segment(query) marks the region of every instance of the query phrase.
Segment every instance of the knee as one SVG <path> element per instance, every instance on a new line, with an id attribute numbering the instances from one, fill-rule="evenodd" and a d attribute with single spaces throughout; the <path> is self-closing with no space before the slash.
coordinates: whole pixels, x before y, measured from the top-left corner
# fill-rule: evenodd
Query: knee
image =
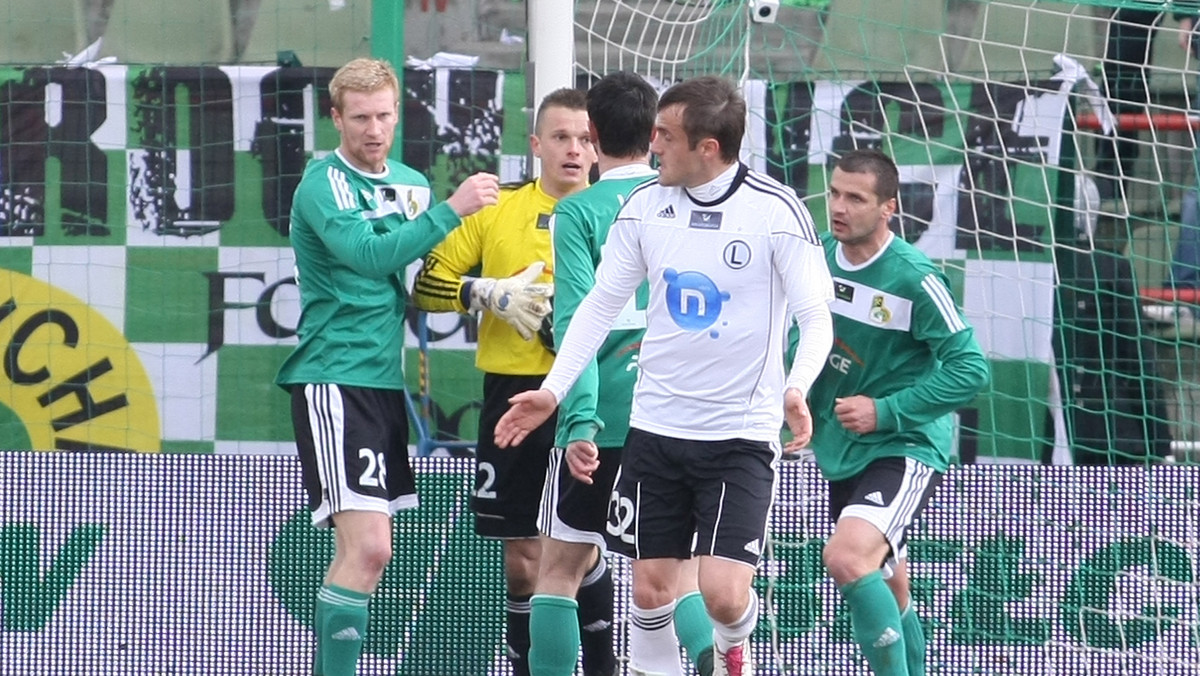
<path id="1" fill-rule="evenodd" d="M 840 585 L 844 585 L 864 575 L 870 571 L 862 571 L 863 566 L 862 559 L 859 553 L 832 540 L 824 548 L 822 554 L 824 564 L 833 580 Z"/>
<path id="2" fill-rule="evenodd" d="M 360 575 L 377 581 L 381 578 L 385 569 L 390 562 L 393 552 L 390 540 L 380 540 L 376 539 L 357 542 L 348 553 L 347 559 L 350 564 Z"/>
<path id="3" fill-rule="evenodd" d="M 726 625 L 734 624 L 745 614 L 749 600 L 749 590 L 743 589 L 735 589 L 725 586 L 702 590 L 706 609 L 712 619 Z"/>
<path id="4" fill-rule="evenodd" d="M 635 575 L 633 590 L 633 600 L 635 605 L 640 608 L 647 609 L 661 608 L 675 600 L 675 584 L 662 580 L 650 575 Z"/>
<path id="5" fill-rule="evenodd" d="M 510 593 L 523 594 L 532 593 L 534 584 L 537 578 L 540 561 L 540 547 L 537 540 L 518 540 L 506 542 L 504 557 L 506 578 Z"/>

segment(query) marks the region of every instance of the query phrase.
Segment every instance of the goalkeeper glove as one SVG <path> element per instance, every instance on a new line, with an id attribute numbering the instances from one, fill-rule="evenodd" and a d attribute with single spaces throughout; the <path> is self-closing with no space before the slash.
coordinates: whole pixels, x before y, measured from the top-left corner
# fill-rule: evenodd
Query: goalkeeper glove
<path id="1" fill-rule="evenodd" d="M 531 340 L 541 325 L 543 319 L 551 310 L 550 298 L 553 294 L 553 285 L 549 283 L 537 283 L 533 282 L 543 271 L 546 263 L 539 261 L 532 264 L 521 273 L 505 279 L 477 278 L 468 281 L 469 309 L 476 311 L 486 310 L 509 324 L 526 340 Z"/>

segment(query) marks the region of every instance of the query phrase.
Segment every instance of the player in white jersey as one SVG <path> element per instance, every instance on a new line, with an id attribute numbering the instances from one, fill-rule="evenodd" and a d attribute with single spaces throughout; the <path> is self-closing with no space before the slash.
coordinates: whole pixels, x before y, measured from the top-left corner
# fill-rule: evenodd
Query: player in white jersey
<path id="1" fill-rule="evenodd" d="M 642 608 L 657 608 L 672 602 L 681 562 L 694 554 L 700 558 L 699 586 L 714 627 L 715 673 L 744 676 L 753 672 L 748 639 L 756 624 L 758 601 L 750 586 L 764 545 L 780 456 L 779 431 L 785 416 L 794 436 L 787 449 L 801 448 L 812 435 L 812 423 L 805 398 L 830 349 L 832 284 L 812 219 L 791 189 L 737 161 L 745 122 L 745 103 L 731 82 L 703 76 L 672 86 L 660 99 L 651 150 L 659 159 L 660 176 L 633 191 L 610 231 L 592 289 L 579 307 L 542 389 L 518 394 L 495 430 L 498 445 L 515 444 L 551 414 L 604 339 L 613 321 L 643 279 L 650 284 L 647 324 L 622 467 L 614 491 L 607 534 L 634 551 L 634 603 Z M 794 316 L 804 336 L 786 379 L 784 372 L 784 331 Z"/>

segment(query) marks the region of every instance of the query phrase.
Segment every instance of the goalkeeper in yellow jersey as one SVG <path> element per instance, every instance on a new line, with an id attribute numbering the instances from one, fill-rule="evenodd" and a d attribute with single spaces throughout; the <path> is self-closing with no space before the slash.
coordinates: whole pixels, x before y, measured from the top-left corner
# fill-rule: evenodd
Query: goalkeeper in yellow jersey
<path id="1" fill-rule="evenodd" d="M 415 282 L 413 300 L 418 308 L 433 312 L 481 312 L 476 364 L 484 373 L 475 483 L 470 502 L 478 535 L 503 540 L 506 586 L 507 648 L 517 676 L 528 676 L 529 614 L 541 553 L 537 516 L 550 450 L 554 443 L 555 419 L 549 419 L 517 448 L 498 449 L 493 440 L 494 425 L 508 407 L 508 398 L 521 391 L 539 388 L 555 357 L 536 335 L 551 308 L 552 282 L 550 216 L 558 199 L 586 188 L 596 156 L 590 140 L 584 91 L 562 88 L 547 95 L 538 108 L 530 143 L 533 154 L 542 161 L 542 176 L 530 184 L 502 189 L 499 204 L 476 212 L 429 254 Z M 585 674 L 610 676 L 616 668 L 612 638 L 612 580 L 602 556 L 578 594 Z M 478 267 L 480 277 L 467 276 Z"/>

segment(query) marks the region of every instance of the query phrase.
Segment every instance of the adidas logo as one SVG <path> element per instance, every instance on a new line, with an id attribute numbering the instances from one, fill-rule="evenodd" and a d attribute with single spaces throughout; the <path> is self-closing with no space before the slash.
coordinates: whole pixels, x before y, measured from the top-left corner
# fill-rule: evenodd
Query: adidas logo
<path id="1" fill-rule="evenodd" d="M 758 539 L 749 542 L 744 546 L 744 550 L 748 552 L 757 556 L 761 554 L 761 550 Z"/>
<path id="2" fill-rule="evenodd" d="M 882 495 L 880 491 L 875 491 L 864 496 L 865 500 L 874 504 L 881 506 L 885 504 Z"/>
<path id="3" fill-rule="evenodd" d="M 582 632 L 592 633 L 606 630 L 611 626 L 611 622 L 604 619 L 600 619 L 581 627 Z"/>
<path id="4" fill-rule="evenodd" d="M 661 218 L 672 219 L 676 217 L 675 210 L 673 209 L 673 205 L 667 205 L 664 209 L 660 210 L 656 215 L 656 217 Z"/>
<path id="5" fill-rule="evenodd" d="M 361 640 L 362 637 L 355 627 L 350 626 L 334 633 L 331 638 L 335 640 L 343 640 L 352 641 Z"/>
<path id="6" fill-rule="evenodd" d="M 893 644 L 901 638 L 898 632 L 889 626 L 872 645 L 877 648 L 882 648 Z"/>

